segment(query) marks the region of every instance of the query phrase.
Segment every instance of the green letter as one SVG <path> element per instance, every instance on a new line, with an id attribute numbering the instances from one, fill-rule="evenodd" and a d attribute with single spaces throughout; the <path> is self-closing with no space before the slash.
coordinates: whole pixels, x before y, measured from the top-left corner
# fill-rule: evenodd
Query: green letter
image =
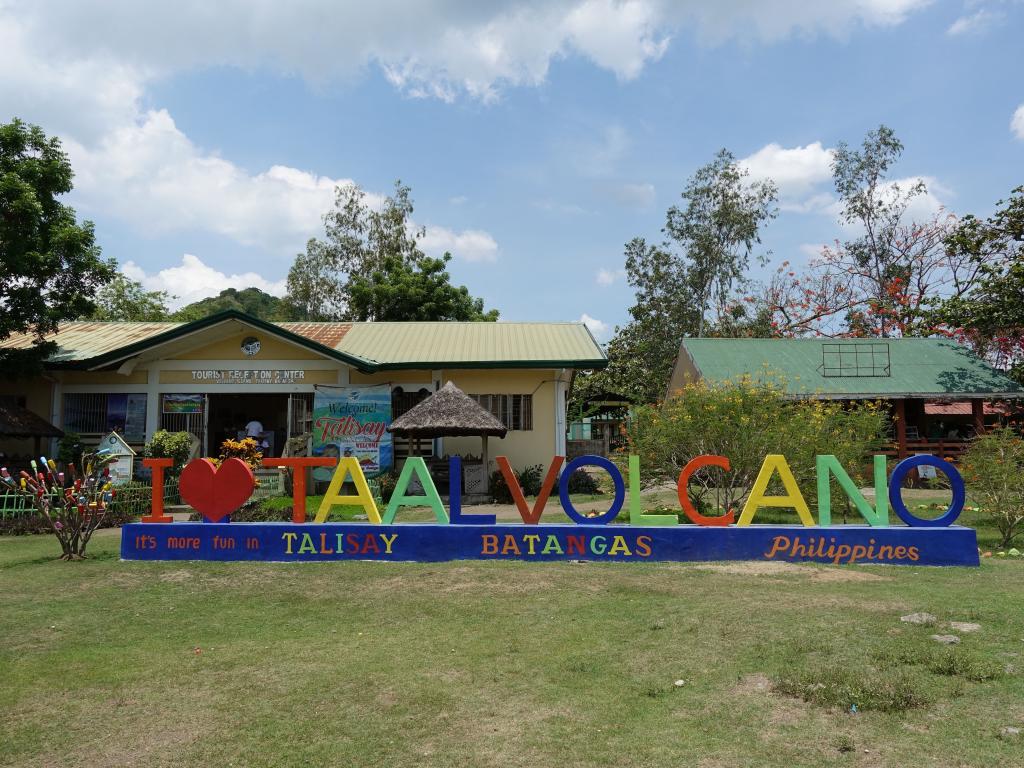
<path id="1" fill-rule="evenodd" d="M 886 458 L 883 454 L 873 456 L 875 499 L 875 510 L 871 506 L 833 455 L 818 455 L 816 459 L 819 524 L 823 526 L 831 525 L 830 473 L 834 475 L 840 486 L 871 526 L 882 527 L 888 526 L 888 492 L 886 472 Z"/>
<path id="2" fill-rule="evenodd" d="M 449 524 L 449 518 L 422 457 L 411 457 L 406 460 L 382 520 L 383 524 L 388 525 L 393 523 L 398 507 L 403 506 L 428 506 L 432 508 L 439 524 Z M 407 496 L 405 493 L 414 473 L 419 478 L 424 490 L 424 496 Z"/>

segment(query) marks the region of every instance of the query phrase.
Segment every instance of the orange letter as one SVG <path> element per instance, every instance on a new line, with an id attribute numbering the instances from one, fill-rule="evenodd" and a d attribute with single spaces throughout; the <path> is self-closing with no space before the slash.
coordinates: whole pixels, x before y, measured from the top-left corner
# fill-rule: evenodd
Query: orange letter
<path id="1" fill-rule="evenodd" d="M 141 518 L 141 522 L 148 523 L 158 523 L 173 522 L 173 517 L 169 515 L 164 515 L 163 500 L 163 484 L 164 470 L 173 466 L 173 459 L 167 458 L 143 458 L 142 464 L 152 470 L 151 481 L 151 509 L 150 514 Z"/>
<path id="2" fill-rule="evenodd" d="M 558 473 L 564 461 L 564 456 L 554 456 L 532 512 L 528 507 L 519 483 L 506 457 L 498 456 L 496 461 L 508 487 L 519 512 L 525 524 L 532 525 L 538 524 L 547 500 L 552 489 L 558 478 Z"/>
<path id="3" fill-rule="evenodd" d="M 293 504 L 292 523 L 304 523 L 306 519 L 306 477 L 305 468 L 310 467 L 330 467 L 336 465 L 336 459 L 329 457 L 299 457 L 285 458 L 269 457 L 263 459 L 262 464 L 266 467 L 284 467 L 293 469 Z"/>
<path id="4" fill-rule="evenodd" d="M 693 506 L 688 497 L 688 486 L 689 480 L 694 471 L 705 466 L 717 466 L 727 471 L 731 468 L 728 458 L 718 455 L 702 455 L 692 459 L 685 465 L 680 474 L 677 483 L 677 490 L 680 506 L 688 518 L 693 522 L 702 526 L 729 526 L 735 521 L 735 513 L 731 510 L 724 515 L 711 517 L 700 514 Z"/>

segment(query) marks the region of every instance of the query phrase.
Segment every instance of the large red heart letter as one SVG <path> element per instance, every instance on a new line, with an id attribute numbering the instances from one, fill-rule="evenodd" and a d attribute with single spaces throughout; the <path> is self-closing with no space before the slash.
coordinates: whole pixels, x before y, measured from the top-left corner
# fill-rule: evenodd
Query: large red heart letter
<path id="1" fill-rule="evenodd" d="M 255 486 L 255 479 L 251 468 L 241 459 L 233 457 L 225 460 L 218 469 L 210 459 L 193 459 L 182 472 L 179 481 L 179 490 L 182 500 L 195 509 L 208 521 L 212 523 L 218 522 L 242 505 L 251 495 Z"/>

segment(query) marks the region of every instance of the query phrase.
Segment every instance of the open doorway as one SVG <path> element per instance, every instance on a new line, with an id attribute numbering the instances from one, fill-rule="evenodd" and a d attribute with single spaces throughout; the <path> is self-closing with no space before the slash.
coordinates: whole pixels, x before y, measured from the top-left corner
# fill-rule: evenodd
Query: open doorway
<path id="1" fill-rule="evenodd" d="M 264 457 L 279 457 L 287 439 L 289 395 L 285 394 L 211 393 L 209 397 L 208 435 L 209 451 L 213 456 L 219 453 L 220 445 L 227 439 L 237 439 L 246 436 L 247 425 L 255 422 L 262 426 L 262 432 L 256 439 L 261 444 Z"/>

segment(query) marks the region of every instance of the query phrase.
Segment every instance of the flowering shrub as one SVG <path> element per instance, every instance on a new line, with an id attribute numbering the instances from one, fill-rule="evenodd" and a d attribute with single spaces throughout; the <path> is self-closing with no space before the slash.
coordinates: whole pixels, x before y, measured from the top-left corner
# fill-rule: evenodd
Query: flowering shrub
<path id="1" fill-rule="evenodd" d="M 961 460 L 960 470 L 971 491 L 972 497 L 985 515 L 993 521 L 1002 536 L 999 548 L 1009 547 L 1013 541 L 1024 529 L 1024 442 L 1016 432 L 1006 427 L 993 430 L 976 438 Z"/>
<path id="2" fill-rule="evenodd" d="M 252 438 L 245 438 L 241 440 L 228 439 L 222 442 L 219 456 L 212 460 L 217 467 L 229 458 L 238 458 L 245 462 L 254 472 L 262 466 L 263 455 L 257 442 Z"/>
<path id="3" fill-rule="evenodd" d="M 639 407 L 627 427 L 630 452 L 640 457 L 643 477 L 653 481 L 675 481 L 689 459 L 706 453 L 728 457 L 732 469 L 728 472 L 716 469 L 699 470 L 691 477 L 690 498 L 699 510 L 709 506 L 738 511 L 767 454 L 784 453 L 799 485 L 809 499 L 815 484 L 815 457 L 819 454 L 834 454 L 855 480 L 862 480 L 869 466 L 868 455 L 885 441 L 886 413 L 875 403 L 845 404 L 832 400 L 788 399 L 778 378 L 768 373 L 761 382 L 749 377 L 713 384 L 701 381 L 687 385 L 663 405 Z"/>

